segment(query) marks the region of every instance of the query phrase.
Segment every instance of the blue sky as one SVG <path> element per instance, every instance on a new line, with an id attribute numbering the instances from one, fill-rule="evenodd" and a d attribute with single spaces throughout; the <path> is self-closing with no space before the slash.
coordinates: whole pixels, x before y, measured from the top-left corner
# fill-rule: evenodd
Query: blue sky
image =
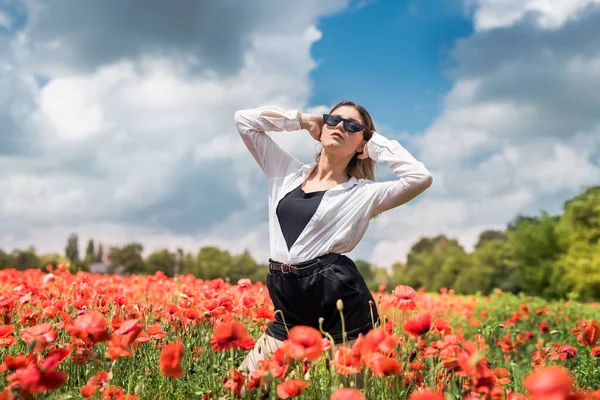
<path id="1" fill-rule="evenodd" d="M 457 2 L 441 1 L 387 1 L 368 2 L 359 9 L 351 7 L 334 16 L 322 18 L 318 26 L 324 37 L 313 46 L 312 53 L 319 66 L 310 74 L 313 82 L 313 93 L 310 99 L 311 104 L 333 104 L 344 96 L 377 111 L 378 120 L 395 130 L 404 131 L 423 131 L 441 110 L 443 97 L 452 88 L 452 82 L 447 76 L 447 70 L 453 66 L 451 50 L 455 41 L 472 33 L 472 21 Z"/>
<path id="2" fill-rule="evenodd" d="M 322 111 L 345 97 L 366 105 L 383 136 L 397 140 L 433 173 L 434 184 L 414 201 L 387 212 L 371 224 L 360 245 L 350 255 L 384 267 L 401 260 L 420 237 L 443 234 L 457 239 L 469 252 L 484 229 L 503 229 L 516 215 L 537 215 L 542 208 L 558 214 L 565 200 L 600 181 L 600 80 L 597 69 L 600 64 L 600 0 L 410 0 L 303 0 L 301 8 L 294 2 L 245 2 L 222 0 L 215 2 L 146 0 L 142 12 L 124 7 L 121 0 L 75 2 L 70 0 L 0 0 L 0 249 L 35 247 L 41 252 L 63 252 L 68 234 L 78 233 L 82 242 L 92 238 L 108 247 L 134 241 L 142 243 L 147 252 L 165 247 L 195 252 L 200 246 L 215 245 L 237 254 L 247 248 L 259 262 L 269 258 L 267 182 L 237 133 L 232 119 L 236 110 L 274 104 L 285 108 Z M 304 162 L 312 161 L 318 146 L 305 131 L 271 135 L 282 147 Z M 395 179 L 385 164 L 379 164 L 377 179 Z"/>

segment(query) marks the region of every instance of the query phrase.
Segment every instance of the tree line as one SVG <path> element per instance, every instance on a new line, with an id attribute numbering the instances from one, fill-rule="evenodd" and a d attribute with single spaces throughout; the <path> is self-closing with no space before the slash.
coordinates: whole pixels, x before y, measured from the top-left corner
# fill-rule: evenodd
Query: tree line
<path id="1" fill-rule="evenodd" d="M 473 252 L 467 252 L 457 240 L 443 235 L 422 238 L 413 245 L 405 262 L 394 263 L 389 271 L 360 259 L 355 262 L 370 288 L 374 290 L 384 283 L 389 289 L 401 284 L 436 292 L 441 288 L 454 289 L 456 293 L 471 294 L 488 294 L 495 289 L 516 293 L 522 292 L 547 298 L 568 298 L 586 301 L 600 299 L 600 186 L 589 188 L 565 202 L 562 214 L 552 216 L 542 210 L 538 216 L 519 216 L 509 223 L 505 230 L 487 230 L 481 233 Z M 236 283 L 240 278 L 249 278 L 254 281 L 265 281 L 268 265 L 257 262 L 247 250 L 237 255 L 213 246 L 202 247 L 195 253 L 165 249 L 157 250 L 144 257 L 142 243 L 131 243 L 105 250 L 102 244 L 89 240 L 84 254 L 80 256 L 77 234 L 72 234 L 68 238 L 64 254 L 49 254 L 37 255 L 34 246 L 24 250 L 16 249 L 9 253 L 0 250 L 0 268 L 14 268 L 20 270 L 31 268 L 43 268 L 49 264 L 67 263 L 72 272 L 80 270 L 87 271 L 95 265 L 105 263 L 108 267 L 105 273 L 150 274 L 160 271 L 171 277 L 181 273 L 189 273 L 204 279 L 224 278 Z"/>
<path id="2" fill-rule="evenodd" d="M 590 300 L 600 300 L 600 186 L 589 188 L 565 202 L 561 215 L 552 216 L 543 211 L 537 216 L 519 216 L 509 223 L 504 231 L 489 230 L 482 232 L 473 252 L 467 253 L 457 241 L 442 235 L 436 237 L 420 239 L 412 248 L 405 263 L 394 263 L 390 279 L 391 284 L 401 283 L 417 287 L 424 287 L 427 291 L 438 290 L 443 287 L 454 290 L 458 293 L 478 293 L 487 294 L 497 288 L 507 292 L 517 293 L 521 292 L 546 298 Z"/>

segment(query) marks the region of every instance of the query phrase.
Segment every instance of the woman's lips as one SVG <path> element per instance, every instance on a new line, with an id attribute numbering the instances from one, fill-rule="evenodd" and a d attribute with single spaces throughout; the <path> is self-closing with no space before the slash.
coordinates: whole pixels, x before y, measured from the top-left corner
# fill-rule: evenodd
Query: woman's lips
<path id="1" fill-rule="evenodd" d="M 341 140 L 343 139 L 341 135 L 338 133 L 332 133 L 332 137 L 337 138 L 339 138 Z"/>

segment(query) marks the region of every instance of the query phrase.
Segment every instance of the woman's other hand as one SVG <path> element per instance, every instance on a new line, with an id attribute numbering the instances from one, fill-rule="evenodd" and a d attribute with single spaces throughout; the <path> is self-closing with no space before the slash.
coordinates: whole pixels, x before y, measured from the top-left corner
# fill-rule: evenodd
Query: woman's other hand
<path id="1" fill-rule="evenodd" d="M 312 137 L 317 141 L 320 141 L 322 130 L 324 124 L 323 117 L 319 115 L 307 114 L 300 113 L 299 118 L 301 127 L 309 132 Z"/>

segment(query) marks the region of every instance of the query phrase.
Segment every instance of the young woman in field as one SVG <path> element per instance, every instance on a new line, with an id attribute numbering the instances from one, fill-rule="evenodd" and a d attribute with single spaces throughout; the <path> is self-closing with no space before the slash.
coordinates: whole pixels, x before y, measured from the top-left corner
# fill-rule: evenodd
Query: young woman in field
<path id="1" fill-rule="evenodd" d="M 247 373 L 257 368 L 258 361 L 269 357 L 287 338 L 288 332 L 293 326 L 303 325 L 320 329 L 319 319 L 322 318 L 322 329 L 332 336 L 337 347 L 343 343 L 350 345 L 361 333 L 365 335 L 379 318 L 374 299 L 353 261 L 343 254 L 352 251 L 366 232 L 370 220 L 383 212 L 406 203 L 427 189 L 433 181 L 430 172 L 395 140 L 388 140 L 376 131 L 369 113 L 361 106 L 349 101 L 342 101 L 324 116 L 304 114 L 296 110 L 289 111 L 273 106 L 237 111 L 235 115 L 236 126 L 245 144 L 267 177 L 269 198 L 270 271 L 267 276 L 267 287 L 276 311 L 280 310 L 238 369 Z M 305 165 L 280 148 L 265 132 L 270 131 L 296 131 L 305 129 L 323 146 L 315 162 Z M 375 183 L 374 171 L 377 161 L 387 162 L 397 180 Z M 343 321 L 336 304 L 339 298 L 343 303 Z"/>

